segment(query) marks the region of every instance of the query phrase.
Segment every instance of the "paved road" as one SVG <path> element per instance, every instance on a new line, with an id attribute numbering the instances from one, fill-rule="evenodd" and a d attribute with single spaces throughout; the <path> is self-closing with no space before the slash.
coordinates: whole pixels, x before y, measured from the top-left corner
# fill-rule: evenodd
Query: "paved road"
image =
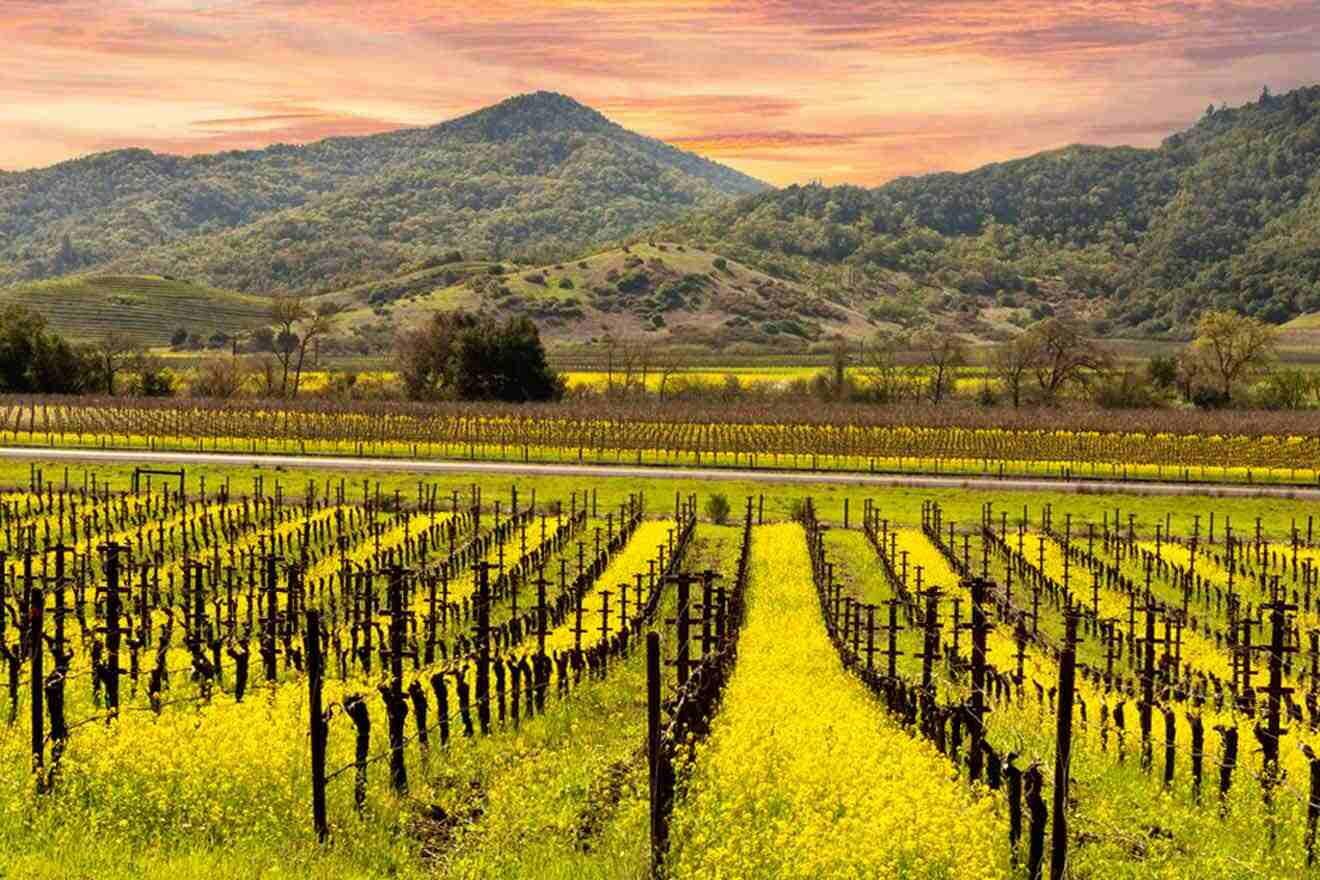
<path id="1" fill-rule="evenodd" d="M 0 459 L 19 459 L 69 463 L 193 465 L 291 467 L 360 471 L 392 471 L 422 474 L 493 474 L 519 476 L 554 476 L 717 481 L 743 481 L 759 483 L 928 488 L 968 488 L 1007 491 L 1079 491 L 1157 496 L 1210 495 L 1221 497 L 1271 497 L 1320 500 L 1320 489 L 1209 483 L 1127 482 L 1107 480 L 1065 480 L 1028 478 L 954 477 L 915 475 L 757 470 L 500 462 L 476 462 L 412 459 L 266 455 L 0 447 Z"/>

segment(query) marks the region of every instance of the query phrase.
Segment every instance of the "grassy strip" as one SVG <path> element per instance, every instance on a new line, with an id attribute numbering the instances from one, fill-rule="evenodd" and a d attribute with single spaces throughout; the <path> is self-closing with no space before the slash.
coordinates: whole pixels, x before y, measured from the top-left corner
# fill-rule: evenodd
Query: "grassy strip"
<path id="1" fill-rule="evenodd" d="M 810 567 L 800 526 L 789 524 L 758 529 L 754 537 L 748 620 L 740 641 L 739 659 L 710 739 L 701 745 L 675 812 L 670 866 L 673 877 L 878 877 L 971 878 L 1001 876 L 1007 861 L 1006 834 L 989 798 L 976 799 L 949 777 L 949 765 L 927 744 L 913 740 L 895 726 L 856 680 L 845 673 L 825 634 L 811 580 Z"/>

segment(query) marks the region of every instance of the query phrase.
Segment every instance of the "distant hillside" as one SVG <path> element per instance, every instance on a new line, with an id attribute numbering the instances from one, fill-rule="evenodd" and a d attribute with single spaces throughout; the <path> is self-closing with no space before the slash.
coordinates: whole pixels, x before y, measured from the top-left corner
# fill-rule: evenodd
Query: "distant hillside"
<path id="1" fill-rule="evenodd" d="M 1124 330 L 1144 335 L 1185 334 L 1202 309 L 1230 306 L 1278 323 L 1320 306 L 1320 87 L 1310 87 L 1238 108 L 1216 110 L 1154 150 L 1073 146 L 968 172 L 900 179 L 875 189 L 810 186 L 758 194 L 654 232 L 728 253 L 777 275 L 840 292 L 859 308 L 879 315 L 934 312 L 981 318 L 1004 306 L 1025 306 L 1039 316 L 1063 303 L 1105 331 Z"/>
<path id="2" fill-rule="evenodd" d="M 0 307 L 14 302 L 34 309 L 45 317 L 53 329 L 75 341 L 95 341 L 113 330 L 125 333 L 150 346 L 165 346 L 180 327 L 205 339 L 218 332 L 227 334 L 267 324 L 268 300 L 159 277 L 134 276 L 85 275 L 0 288 Z"/>
<path id="3" fill-rule="evenodd" d="M 359 138 L 333 138 L 313 144 L 185 158 L 132 149 L 97 155 L 47 168 L 0 177 L 0 284 L 99 268 L 125 274 L 158 273 L 255 293 L 289 290 L 324 291 L 387 275 L 454 249 L 491 258 L 527 250 L 564 251 L 618 239 L 656 222 L 766 187 L 731 169 L 625 130 L 589 108 L 561 95 L 537 92 L 440 125 Z"/>
<path id="4" fill-rule="evenodd" d="M 607 251 L 579 259 L 533 268 L 503 263 L 455 263 L 323 296 L 341 306 L 340 326 L 378 345 L 395 327 L 418 322 L 437 309 L 465 308 L 501 315 L 528 315 L 536 320 L 546 338 L 556 342 L 587 342 L 604 335 L 720 347 L 739 342 L 797 348 L 835 333 L 856 336 L 871 334 L 877 327 L 852 309 L 820 297 L 801 285 L 776 279 L 717 254 L 672 243 L 653 242 Z"/>

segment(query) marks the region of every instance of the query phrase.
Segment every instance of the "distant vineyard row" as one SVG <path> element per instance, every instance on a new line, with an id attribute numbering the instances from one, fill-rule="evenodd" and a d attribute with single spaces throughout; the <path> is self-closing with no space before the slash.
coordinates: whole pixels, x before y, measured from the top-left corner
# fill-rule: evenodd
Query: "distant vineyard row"
<path id="1" fill-rule="evenodd" d="M 13 445 L 380 456 L 540 462 L 1007 475 L 1043 475 L 1086 478 L 1312 483 L 1320 479 L 1320 419 L 1308 414 L 1042 411 L 987 412 L 970 408 L 881 408 L 821 406 L 808 412 L 733 405 L 722 408 L 672 405 L 511 406 L 485 405 L 203 403 L 46 398 L 0 402 L 0 443 Z"/>

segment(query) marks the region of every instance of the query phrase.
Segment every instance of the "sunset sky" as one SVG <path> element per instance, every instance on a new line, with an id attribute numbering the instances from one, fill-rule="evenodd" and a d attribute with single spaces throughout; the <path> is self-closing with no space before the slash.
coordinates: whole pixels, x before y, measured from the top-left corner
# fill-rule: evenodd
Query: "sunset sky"
<path id="1" fill-rule="evenodd" d="M 1150 145 L 1196 120 L 1209 103 L 1251 101 L 1265 84 L 1277 92 L 1320 81 L 1320 0 L 1183 0 L 896 0 L 887 3 L 822 0 L 317 0 L 0 0 L 0 30 L 6 53 L 0 84 L 0 169 L 17 170 L 129 145 L 176 153 L 198 153 L 434 124 L 519 93 L 543 89 L 567 93 L 630 128 L 709 156 L 775 184 L 812 180 L 874 184 L 902 174 L 967 168 L 1073 142 Z"/>

